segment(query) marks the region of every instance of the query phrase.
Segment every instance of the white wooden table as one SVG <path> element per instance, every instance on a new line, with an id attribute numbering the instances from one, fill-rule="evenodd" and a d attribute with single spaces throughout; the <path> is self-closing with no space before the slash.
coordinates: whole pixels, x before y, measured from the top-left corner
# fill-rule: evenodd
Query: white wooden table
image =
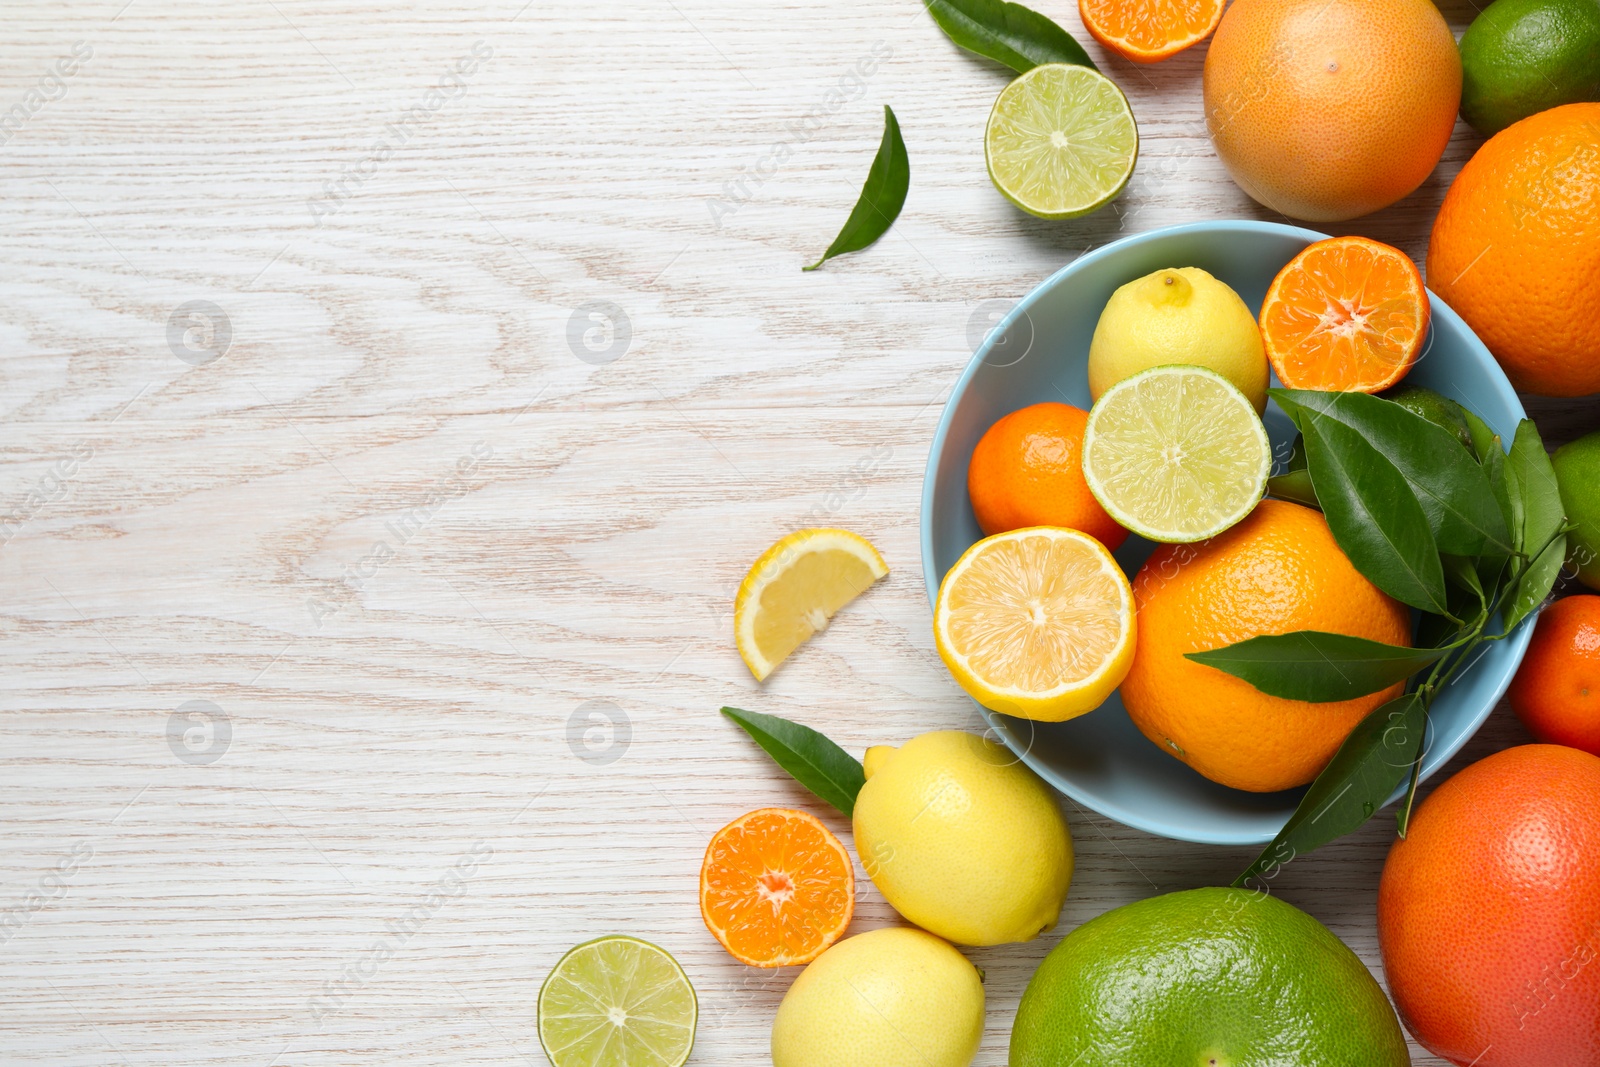
<path id="1" fill-rule="evenodd" d="M 795 973 L 744 970 L 701 927 L 695 881 L 708 835 L 744 810 L 814 803 L 716 712 L 728 703 L 810 721 L 852 749 L 979 721 L 933 655 L 916 539 L 921 475 L 941 403 L 991 313 L 1085 250 L 1129 233 L 1199 218 L 1270 217 L 1231 184 L 1204 137 L 1199 86 L 1204 49 L 1138 69 L 1080 38 L 1129 94 L 1144 135 L 1140 174 L 1114 207 L 1079 223 L 1045 224 L 1006 205 L 984 176 L 980 131 L 1005 73 L 952 47 L 914 1 L 494 0 L 425 4 L 16 0 L 0 44 L 0 154 L 0 672 L 0 937 L 0 1062 L 11 1065 L 538 1065 L 532 1002 L 546 970 L 571 943 L 614 931 L 656 940 L 684 963 L 702 998 L 696 1063 L 764 1064 L 772 1011 Z M 732 650 L 730 598 L 751 559 L 782 533 L 820 520 L 858 530 L 882 548 L 893 575 L 760 688 Z M 1150 838 L 1068 804 L 1079 869 L 1060 928 L 1034 943 L 970 953 L 988 973 L 988 1027 L 978 1064 L 1003 1064 L 1014 1006 L 1033 968 L 1061 934 L 1115 904 L 1232 878 L 1250 854 Z M 1374 891 L 1393 825 L 1387 818 L 1283 871 L 1275 891 L 1327 923 L 1375 968 Z M 905 215 L 878 247 L 802 275 L 848 213 L 877 143 L 885 101 L 902 120 L 914 175 Z M 1423 254 L 1432 213 L 1478 139 L 1462 126 L 1436 176 L 1404 204 L 1345 227 Z M 1599 422 L 1593 403 L 1539 403 L 1540 424 L 1558 441 Z M 1455 766 L 1526 737 L 1503 708 Z M 863 876 L 855 930 L 895 921 Z M 1081 33 L 1067 0 L 1042 0 L 1041 9 Z M 1458 32 L 1474 12 L 1469 0 L 1447 0 Z"/>

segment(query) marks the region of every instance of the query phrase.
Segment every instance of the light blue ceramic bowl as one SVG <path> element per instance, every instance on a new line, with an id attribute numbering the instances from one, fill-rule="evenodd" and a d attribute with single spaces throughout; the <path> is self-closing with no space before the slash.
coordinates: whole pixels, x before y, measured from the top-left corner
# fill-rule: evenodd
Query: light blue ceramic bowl
<path id="1" fill-rule="evenodd" d="M 936 598 L 938 583 L 963 552 L 981 537 L 967 494 L 965 473 L 976 442 L 999 417 L 1036 402 L 1061 401 L 1088 409 L 1087 352 L 1099 314 L 1116 287 L 1164 267 L 1198 266 L 1227 283 L 1256 311 L 1271 280 L 1292 257 L 1323 233 L 1257 220 L 1185 224 L 1133 236 L 1085 254 L 1049 278 L 1016 306 L 978 350 L 947 402 L 932 445 L 924 484 L 921 524 L 922 557 L 930 603 Z M 1304 790 L 1257 795 L 1215 785 L 1141 736 L 1115 694 L 1097 710 L 1067 723 L 1045 724 L 983 712 L 1002 739 L 1044 779 L 1075 800 L 1119 822 L 1159 835 L 1196 842 L 1235 845 L 1267 843 L 1279 832 Z M 1509 441 L 1525 411 L 1486 347 L 1451 309 L 1434 296 L 1430 345 L 1407 379 L 1462 402 Z M 1485 720 L 1508 686 L 1527 646 L 1532 627 L 1527 626 L 1489 649 L 1435 700 L 1422 775 L 1428 777 L 1454 755 Z M 1129 576 L 1135 574 L 1154 545 L 1132 536 L 1115 555 Z M 1294 437 L 1289 420 L 1272 403 L 1265 418 L 1276 447 Z"/>

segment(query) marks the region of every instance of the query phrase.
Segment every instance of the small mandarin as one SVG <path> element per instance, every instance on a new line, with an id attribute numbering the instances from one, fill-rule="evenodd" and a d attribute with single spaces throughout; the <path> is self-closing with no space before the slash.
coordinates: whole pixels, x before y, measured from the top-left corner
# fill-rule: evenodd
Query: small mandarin
<path id="1" fill-rule="evenodd" d="M 1111 519 L 1089 490 L 1082 471 L 1082 444 L 1087 412 L 1065 403 L 1045 402 L 1020 409 L 1000 419 L 984 434 L 974 451 L 968 470 L 968 491 L 979 526 L 986 536 L 1034 526 L 1057 526 L 1084 532 L 1114 551 L 1125 539 L 1128 533 Z"/>
<path id="2" fill-rule="evenodd" d="M 1152 63 L 1167 58 L 1200 42 L 1210 35 L 1223 15 L 1225 0 L 1079 0 L 1079 13 L 1085 27 L 1097 41 L 1133 62 Z"/>
<path id="3" fill-rule="evenodd" d="M 1573 747 L 1600 757 L 1600 596 L 1584 595 L 1561 598 L 1540 614 L 1528 651 L 1508 692 L 1512 708 L 1529 731 L 1540 741 Z"/>
<path id="4" fill-rule="evenodd" d="M 748 965 L 767 968 L 809 963 L 837 941 L 848 927 L 854 908 L 854 873 L 851 858 L 840 841 L 814 816 L 799 810 L 767 808 L 748 813 L 719 830 L 706 848 L 700 879 L 700 909 L 707 928 L 735 958 Z"/>
<path id="5" fill-rule="evenodd" d="M 1295 389 L 1376 393 L 1394 385 L 1407 375 L 1423 349 L 1431 316 L 1430 301 L 1417 265 L 1400 249 L 1362 237 L 1340 237 L 1315 242 L 1293 258 L 1276 277 L 1263 300 L 1259 321 L 1267 356 L 1284 387 Z"/>

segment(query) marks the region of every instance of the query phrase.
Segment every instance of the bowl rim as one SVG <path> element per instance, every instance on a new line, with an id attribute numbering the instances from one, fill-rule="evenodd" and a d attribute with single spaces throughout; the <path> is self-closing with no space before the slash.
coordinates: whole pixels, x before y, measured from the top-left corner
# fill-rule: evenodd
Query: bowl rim
<path id="1" fill-rule="evenodd" d="M 946 400 L 929 449 L 920 501 L 919 542 L 924 580 L 930 608 L 936 605 L 940 576 L 936 571 L 931 521 L 937 471 L 956 408 L 999 337 L 1046 294 L 1089 265 L 1133 247 L 1184 234 L 1203 232 L 1224 232 L 1296 237 L 1311 242 L 1329 239 L 1329 234 L 1303 227 L 1261 220 L 1227 219 L 1178 224 L 1129 235 L 1078 256 L 1035 285 L 988 334 L 968 362 Z M 1223 831 L 1203 833 L 1151 818 L 1081 789 L 1036 756 L 1029 747 L 1017 745 L 1004 718 L 974 702 L 991 729 L 1014 754 L 1055 789 L 1082 805 L 1123 824 L 1168 839 L 1215 845 L 1263 845 L 1271 842 L 1282 828 L 1267 837 L 1255 832 Z M 1475 734 L 1504 696 L 1528 646 L 1536 613 L 1523 621 L 1503 643 L 1512 650 L 1512 663 L 1496 684 L 1494 698 L 1485 702 L 1450 742 L 1441 748 L 1424 745 L 1424 764 L 1418 781 L 1425 781 L 1447 764 Z M 1520 420 L 1527 418 L 1524 406 L 1488 349 L 1461 317 L 1429 289 L 1431 315 L 1446 321 L 1480 349 L 1498 373 L 1491 376 L 1492 387 Z M 1401 784 L 1382 807 L 1389 807 L 1404 795 L 1406 783 Z"/>

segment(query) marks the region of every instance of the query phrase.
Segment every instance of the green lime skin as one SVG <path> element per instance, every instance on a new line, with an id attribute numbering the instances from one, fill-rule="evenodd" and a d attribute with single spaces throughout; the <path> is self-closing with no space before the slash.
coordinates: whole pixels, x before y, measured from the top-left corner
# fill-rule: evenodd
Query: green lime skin
<path id="1" fill-rule="evenodd" d="M 1380 987 L 1356 955 L 1315 918 L 1275 898 L 1245 889 L 1205 888 L 1158 896 L 1112 910 L 1075 929 L 1051 951 L 1032 978 L 1019 1007 L 1010 1042 L 1010 1067 L 1337 1067 L 1408 1067 L 1410 1059 L 1397 1017 Z"/>
<path id="2" fill-rule="evenodd" d="M 1577 527 L 1569 533 L 1569 563 L 1575 570 L 1579 580 L 1591 589 L 1600 590 L 1600 430 L 1562 446 L 1552 457 L 1560 493 L 1567 517 Z"/>
<path id="3" fill-rule="evenodd" d="M 1488 137 L 1530 115 L 1568 103 L 1600 100 L 1600 4 L 1593 0 L 1496 0 L 1473 21 L 1459 43 L 1463 64 L 1462 117 L 1481 133 Z"/>
<path id="4" fill-rule="evenodd" d="M 1473 451 L 1473 441 L 1464 410 L 1460 404 L 1434 391 L 1420 386 L 1410 385 L 1397 387 L 1382 394 L 1382 398 L 1395 402 L 1415 414 L 1451 432 L 1469 452 Z"/>

